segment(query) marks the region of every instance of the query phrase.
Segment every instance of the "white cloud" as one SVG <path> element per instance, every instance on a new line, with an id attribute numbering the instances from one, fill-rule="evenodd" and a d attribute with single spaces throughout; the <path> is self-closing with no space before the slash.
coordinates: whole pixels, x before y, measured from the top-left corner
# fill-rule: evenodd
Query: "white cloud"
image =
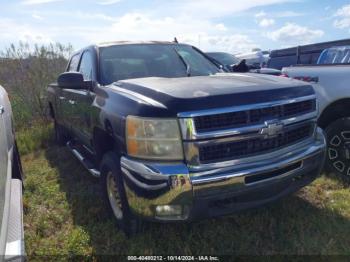
<path id="1" fill-rule="evenodd" d="M 21 3 L 25 5 L 36 5 L 50 3 L 55 2 L 62 1 L 64 0 L 23 0 Z"/>
<path id="2" fill-rule="evenodd" d="M 281 18 L 296 17 L 304 16 L 305 14 L 306 13 L 302 13 L 293 11 L 285 11 L 283 12 L 279 12 L 274 14 L 275 17 Z"/>
<path id="3" fill-rule="evenodd" d="M 85 39 L 85 42 L 95 43 L 97 38 L 102 42 L 106 41 L 121 40 L 166 40 L 171 41 L 175 36 L 180 42 L 192 44 L 199 47 L 204 50 L 211 50 L 237 52 L 248 51 L 257 46 L 250 40 L 248 36 L 241 34 L 233 33 L 223 24 L 219 24 L 213 23 L 207 20 L 196 19 L 185 17 L 171 17 L 155 18 L 150 15 L 138 13 L 129 13 L 119 18 L 111 25 L 79 29 L 79 37 Z"/>
<path id="4" fill-rule="evenodd" d="M 0 18 L 0 22 L 3 21 L 3 27 L 0 23 L 0 44 L 9 43 L 15 43 L 19 40 L 26 40 L 32 43 L 45 43 L 49 41 L 70 42 L 78 48 L 92 43 L 119 40 L 166 40 L 170 41 L 177 37 L 180 42 L 192 44 L 199 47 L 204 50 L 219 50 L 233 52 L 241 52 L 248 51 L 253 47 L 258 47 L 248 36 L 239 32 L 236 28 L 228 27 L 223 23 L 218 23 L 217 21 L 200 17 L 190 17 L 185 14 L 174 16 L 166 16 L 148 11 L 133 12 L 117 17 L 110 16 L 102 13 L 89 13 L 81 12 L 65 13 L 61 11 L 53 12 L 44 15 L 55 17 L 62 21 L 66 21 L 70 16 L 69 30 L 67 30 L 67 22 L 60 26 L 53 23 L 45 17 L 46 23 L 39 24 L 29 24 L 12 20 L 5 21 Z M 34 12 L 30 16 L 36 19 L 42 18 L 40 13 Z"/>
<path id="5" fill-rule="evenodd" d="M 335 27 L 340 29 L 349 28 L 350 26 L 350 16 L 349 18 L 345 18 L 337 20 L 334 21 L 334 25 Z"/>
<path id="6" fill-rule="evenodd" d="M 286 11 L 276 12 L 272 12 L 268 14 L 264 11 L 257 12 L 254 16 L 259 19 L 263 18 L 269 16 L 267 17 L 274 18 L 281 18 L 296 17 L 302 16 L 306 15 L 303 13 L 292 11 Z"/>
<path id="7" fill-rule="evenodd" d="M 32 17 L 37 20 L 42 20 L 45 19 L 41 16 L 37 14 L 32 14 Z"/>
<path id="8" fill-rule="evenodd" d="M 255 14 L 256 19 L 257 18 L 261 18 L 266 16 L 267 15 L 264 11 L 260 11 L 260 12 Z"/>
<path id="9" fill-rule="evenodd" d="M 267 17 L 271 19 L 277 18 L 281 18 L 298 17 L 303 16 L 306 14 L 304 13 L 297 12 L 293 11 L 289 11 L 273 12 L 267 13 L 264 11 L 260 11 L 254 15 L 257 20 L 257 21 L 261 21 L 261 19 L 267 18 Z"/>
<path id="10" fill-rule="evenodd" d="M 103 14 L 104 13 L 90 13 L 78 11 L 78 12 L 71 14 L 73 16 L 83 20 L 100 20 L 109 22 L 113 22 L 117 21 L 117 18 Z"/>
<path id="11" fill-rule="evenodd" d="M 275 4 L 289 2 L 294 0 L 263 0 L 265 1 L 257 0 L 234 1 L 230 0 L 221 0 L 219 4 L 217 1 L 207 0 L 179 0 L 177 1 L 172 1 L 171 9 L 178 14 L 187 14 L 190 16 L 200 17 L 207 18 L 217 18 L 245 11 L 251 8 L 256 7 L 260 7 Z M 167 8 L 169 13 L 169 5 Z"/>
<path id="12" fill-rule="evenodd" d="M 275 24 L 275 20 L 271 18 L 271 16 L 270 14 L 269 16 L 270 18 L 266 17 L 269 15 L 265 12 L 263 11 L 261 11 L 255 14 L 256 22 L 260 27 L 268 27 L 274 24 Z"/>
<path id="13" fill-rule="evenodd" d="M 338 16 L 350 16 L 350 5 L 346 5 L 342 7 L 336 11 L 335 15 Z"/>
<path id="14" fill-rule="evenodd" d="M 337 10 L 334 16 L 338 18 L 333 22 L 334 27 L 341 29 L 348 28 L 350 27 L 350 4 L 348 5 L 346 5 Z"/>
<path id="15" fill-rule="evenodd" d="M 248 37 L 248 32 L 234 24 L 229 26 L 221 22 L 222 18 L 253 8 L 293 1 L 296 0 L 247 0 L 243 1 L 221 0 L 220 5 L 210 0 L 179 0 L 175 1 L 169 1 L 163 4 L 150 4 L 139 10 L 119 16 L 107 15 L 99 11 L 95 13 L 57 11 L 53 10 L 45 14 L 45 23 L 34 25 L 19 22 L 0 31 L 1 36 L 0 43 L 16 42 L 24 38 L 45 42 L 49 39 L 62 42 L 71 42 L 78 47 L 92 43 L 116 40 L 171 40 L 176 36 L 181 41 L 196 45 L 205 50 L 222 50 L 232 52 L 243 52 L 259 46 Z M 65 0 L 20 0 L 24 4 L 40 4 Z M 264 11 L 256 15 L 261 17 L 258 22 L 263 19 L 271 19 L 263 22 L 262 26 L 273 24 L 272 20 Z M 116 0 L 91 0 L 98 4 L 111 4 L 117 2 Z M 36 19 L 42 19 L 40 15 L 36 13 L 30 15 Z M 6 33 L 11 40 L 7 40 L 2 36 Z M 53 19 L 61 22 L 57 24 Z"/>
<path id="16" fill-rule="evenodd" d="M 255 48 L 257 48 L 257 44 L 253 43 L 247 35 L 239 34 L 231 34 L 233 35 L 221 36 L 209 36 L 205 38 L 205 43 L 206 45 L 204 49 L 207 51 L 224 51 L 232 53 L 240 53 L 249 51 Z"/>
<path id="17" fill-rule="evenodd" d="M 1 40 L 4 42 L 13 43 L 17 43 L 18 41 L 22 41 L 30 43 L 37 43 L 46 44 L 54 41 L 50 36 L 50 35 L 35 28 L 27 25 L 22 25 L 18 24 L 15 20 L 9 19 L 3 18 L 5 19 L 0 19 L 0 30 Z M 11 31 L 7 30 L 11 27 Z"/>
<path id="18" fill-rule="evenodd" d="M 275 41 L 279 41 L 283 43 L 285 43 L 289 45 L 310 43 L 316 39 L 324 35 L 324 31 L 316 29 L 311 29 L 307 27 L 301 26 L 294 23 L 288 23 L 282 27 L 278 30 L 267 33 L 267 37 Z"/>
<path id="19" fill-rule="evenodd" d="M 275 20 L 273 19 L 266 18 L 262 19 L 259 23 L 259 26 L 262 27 L 268 27 L 275 24 Z"/>
<path id="20" fill-rule="evenodd" d="M 103 1 L 98 1 L 98 4 L 103 5 L 111 5 L 119 2 L 122 0 L 105 0 Z"/>
<path id="21" fill-rule="evenodd" d="M 220 23 L 214 26 L 218 29 L 216 30 L 223 31 L 227 31 L 228 30 L 226 26 L 222 23 Z"/>

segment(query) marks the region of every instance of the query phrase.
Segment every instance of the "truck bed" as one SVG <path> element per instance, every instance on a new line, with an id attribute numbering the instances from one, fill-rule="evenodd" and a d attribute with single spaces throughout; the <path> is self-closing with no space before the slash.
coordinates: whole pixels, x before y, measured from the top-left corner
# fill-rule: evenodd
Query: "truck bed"
<path id="1" fill-rule="evenodd" d="M 350 82 L 350 64 L 334 64 L 330 65 L 302 65 L 290 67 L 286 67 L 282 69 L 282 74 L 289 77 L 294 79 L 306 81 L 312 83 L 314 87 L 319 100 L 320 112 L 321 114 L 325 107 L 333 102 L 350 97 L 349 80 Z"/>

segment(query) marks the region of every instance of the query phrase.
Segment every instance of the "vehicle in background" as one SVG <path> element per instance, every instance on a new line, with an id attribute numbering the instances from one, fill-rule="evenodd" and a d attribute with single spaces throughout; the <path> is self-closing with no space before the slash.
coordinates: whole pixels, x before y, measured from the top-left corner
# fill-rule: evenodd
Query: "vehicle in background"
<path id="1" fill-rule="evenodd" d="M 59 76 L 57 82 L 48 86 L 48 97 L 50 112 L 55 124 L 56 141 L 67 146 L 92 175 L 100 179 L 104 198 L 121 229 L 130 234 L 137 230 L 139 218 L 155 221 L 186 221 L 227 214 L 244 209 L 258 206 L 281 198 L 298 190 L 313 181 L 320 174 L 325 152 L 325 141 L 322 130 L 316 127 L 317 107 L 316 96 L 310 84 L 285 78 L 254 74 L 239 74 L 225 73 L 203 53 L 193 46 L 169 42 L 128 42 L 124 41 L 91 46 L 73 54 L 65 72 Z"/>
<path id="2" fill-rule="evenodd" d="M 269 51 L 262 51 L 259 49 L 254 49 L 250 52 L 238 54 L 234 55 L 240 60 L 241 60 L 245 59 L 247 64 L 252 66 L 256 68 L 261 68 L 266 67 L 267 63 L 269 59 Z"/>
<path id="3" fill-rule="evenodd" d="M 350 179 L 350 91 L 349 87 L 350 77 L 350 64 L 343 64 L 342 62 L 348 59 L 349 51 L 348 47 L 335 47 L 326 50 L 321 56 L 319 60 L 320 64 L 316 65 L 308 65 L 304 66 L 300 65 L 282 68 L 282 74 L 291 78 L 305 81 L 313 84 L 315 90 L 318 97 L 319 105 L 319 112 L 318 125 L 325 130 L 328 148 L 327 150 L 326 167 L 328 170 Z M 328 62 L 331 64 L 324 64 Z"/>
<path id="4" fill-rule="evenodd" d="M 342 46 L 329 48 L 324 50 L 321 54 L 317 62 L 318 65 L 325 64 L 327 65 L 332 64 L 350 64 L 350 45 L 348 46 Z"/>
<path id="5" fill-rule="evenodd" d="M 250 69 L 250 71 L 248 72 L 255 73 L 271 75 L 280 76 L 281 74 L 281 70 L 279 70 L 272 68 L 259 68 L 255 69 Z"/>
<path id="6" fill-rule="evenodd" d="M 22 180 L 23 179 L 22 170 L 19 154 L 17 149 L 13 125 L 12 115 L 12 111 L 9 99 L 5 89 L 0 86 L 0 169 L 0 219 L 1 223 L 0 240 L 0 254 L 7 260 L 19 260 L 24 259 L 23 211 L 22 198 L 22 189 L 23 185 Z"/>
<path id="7" fill-rule="evenodd" d="M 289 66 L 302 64 L 303 65 L 316 65 L 322 51 L 328 48 L 339 46 L 343 46 L 350 45 L 350 39 L 343 39 L 345 40 L 340 40 L 328 42 L 319 43 L 288 48 L 276 50 L 271 51 L 269 59 L 267 63 L 267 67 L 281 70 L 284 67 L 289 67 Z"/>
<path id="8" fill-rule="evenodd" d="M 223 52 L 208 52 L 206 53 L 209 57 L 209 58 L 214 60 L 214 62 L 220 65 L 226 70 L 230 72 L 237 72 L 234 67 L 239 64 L 242 60 L 229 53 Z M 273 75 L 280 75 L 282 71 L 270 68 L 262 68 L 259 66 L 250 65 L 245 61 L 246 67 L 247 65 L 246 70 L 239 70 L 238 72 L 246 72 L 257 73 Z"/>
<path id="9" fill-rule="evenodd" d="M 232 71 L 232 66 L 239 63 L 241 60 L 229 53 L 223 52 L 206 52 L 206 54 L 218 64 L 223 66 L 224 69 L 228 71 Z"/>

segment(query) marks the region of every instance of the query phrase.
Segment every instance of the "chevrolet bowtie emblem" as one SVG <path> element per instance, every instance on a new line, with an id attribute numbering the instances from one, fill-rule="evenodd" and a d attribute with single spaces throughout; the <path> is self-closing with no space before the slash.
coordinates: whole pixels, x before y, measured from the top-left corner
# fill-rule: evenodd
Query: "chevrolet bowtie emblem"
<path id="1" fill-rule="evenodd" d="M 260 130 L 260 134 L 265 136 L 266 137 L 273 137 L 279 134 L 283 131 L 284 125 L 282 122 L 278 121 L 266 121 L 265 123 L 265 127 L 264 127 Z"/>

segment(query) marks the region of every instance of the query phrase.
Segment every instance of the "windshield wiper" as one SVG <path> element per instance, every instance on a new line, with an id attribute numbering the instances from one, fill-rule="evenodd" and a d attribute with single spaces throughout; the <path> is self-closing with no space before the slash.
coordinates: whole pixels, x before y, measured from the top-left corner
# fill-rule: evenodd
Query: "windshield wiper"
<path id="1" fill-rule="evenodd" d="M 190 65 L 189 65 L 178 51 L 175 47 L 174 50 L 178 56 L 185 66 L 186 68 L 186 73 L 189 78 L 191 75 L 191 69 Z"/>

